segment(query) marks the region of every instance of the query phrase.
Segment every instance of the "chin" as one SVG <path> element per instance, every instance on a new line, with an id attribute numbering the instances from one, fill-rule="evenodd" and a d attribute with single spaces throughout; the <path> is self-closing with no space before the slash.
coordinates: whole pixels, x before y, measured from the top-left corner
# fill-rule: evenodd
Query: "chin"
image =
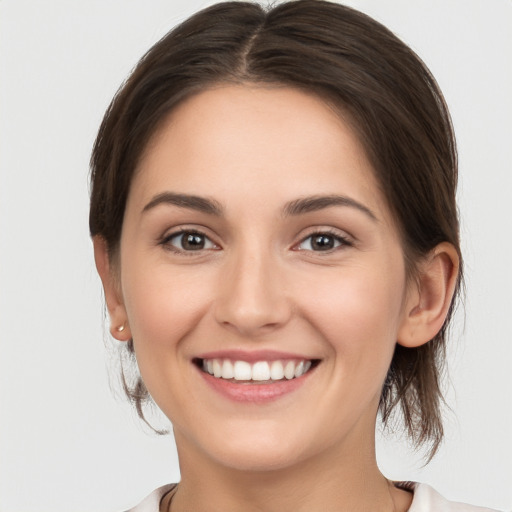
<path id="1" fill-rule="evenodd" d="M 292 434 L 297 434 L 301 432 L 292 432 L 288 427 L 284 433 L 280 430 L 276 432 L 263 428 L 261 429 L 254 429 L 249 433 L 247 429 L 243 432 L 226 432 L 220 436 L 212 436 L 202 447 L 202 452 L 217 464 L 234 470 L 250 472 L 262 472 L 286 469 L 300 463 L 309 457 L 304 448 L 313 443 Z"/>

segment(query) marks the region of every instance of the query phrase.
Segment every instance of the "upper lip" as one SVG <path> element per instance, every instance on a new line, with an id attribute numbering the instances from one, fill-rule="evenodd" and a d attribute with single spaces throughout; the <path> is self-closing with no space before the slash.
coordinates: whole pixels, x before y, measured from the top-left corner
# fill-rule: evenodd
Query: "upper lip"
<path id="1" fill-rule="evenodd" d="M 251 363 L 262 361 L 289 360 L 308 360 L 319 359 L 300 354 L 288 352 L 269 350 L 262 350 L 248 351 L 237 349 L 239 350 L 221 350 L 206 352 L 195 357 L 198 359 L 227 359 L 235 361 L 245 361 Z"/>

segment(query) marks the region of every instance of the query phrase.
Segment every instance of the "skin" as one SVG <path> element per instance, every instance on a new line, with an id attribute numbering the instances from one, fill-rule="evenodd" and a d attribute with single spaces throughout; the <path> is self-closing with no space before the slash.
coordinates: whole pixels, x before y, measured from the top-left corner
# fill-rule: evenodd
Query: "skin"
<path id="1" fill-rule="evenodd" d="M 123 342 L 133 337 L 139 369 L 151 396 L 172 422 L 180 459 L 182 480 L 172 503 L 172 510 L 272 511 L 333 510 L 408 510 L 412 496 L 390 485 L 380 472 L 375 461 L 374 430 L 380 392 L 397 342 L 413 347 L 429 341 L 442 326 L 453 291 L 457 267 L 457 254 L 449 244 L 442 244 L 420 263 L 419 280 L 407 281 L 400 236 L 363 149 L 348 124 L 318 98 L 293 89 L 246 86 L 218 86 L 194 96 L 174 110 L 147 147 L 134 178 L 125 211 L 119 258 L 112 265 L 101 237 L 94 240 L 97 265 L 103 281 L 114 336 Z M 261 403 L 235 402 L 209 388 L 193 360 L 200 354 L 217 350 L 279 350 L 321 361 L 299 388 L 273 401 Z M 363 206 L 335 205 L 299 214 L 282 213 L 288 203 L 310 196 L 331 196 L 335 194 Z M 194 195 L 214 201 L 223 211 L 220 216 L 166 202 L 147 207 L 162 193 Z M 179 229 L 199 232 L 205 244 L 201 251 L 183 247 Z M 312 245 L 312 234 L 324 233 L 333 248 L 323 251 Z M 114 327 L 126 325 L 121 333 Z"/>

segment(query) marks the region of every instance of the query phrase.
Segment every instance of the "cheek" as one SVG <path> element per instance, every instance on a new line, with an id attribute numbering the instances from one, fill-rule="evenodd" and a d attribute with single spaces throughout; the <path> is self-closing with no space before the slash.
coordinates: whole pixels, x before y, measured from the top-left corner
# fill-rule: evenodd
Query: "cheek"
<path id="1" fill-rule="evenodd" d="M 198 323 L 206 310 L 211 296 L 208 278 L 199 272 L 192 272 L 188 269 L 182 270 L 175 268 L 171 270 L 169 265 L 164 264 L 149 265 L 145 268 L 137 264 L 136 259 L 131 266 L 129 261 L 125 266 L 127 279 L 123 283 L 123 295 L 135 345 L 141 348 L 151 347 L 157 357 L 159 350 L 178 344 L 183 337 Z"/>
<path id="2" fill-rule="evenodd" d="M 351 267 L 346 273 L 342 269 L 335 275 L 326 275 L 321 278 L 317 275 L 314 281 L 306 284 L 300 293 L 303 299 L 301 308 L 308 320 L 325 339 L 339 358 L 352 364 L 371 361 L 376 365 L 382 366 L 382 356 L 386 362 L 394 349 L 402 314 L 402 299 L 405 282 L 404 273 L 390 265 L 386 271 L 379 271 L 377 267 L 370 271 L 368 269 Z"/>
<path id="3" fill-rule="evenodd" d="M 175 268 L 171 272 L 168 264 L 132 267 L 127 261 L 125 274 L 127 278 L 123 284 L 123 294 L 134 345 L 138 368 L 145 384 L 153 399 L 168 416 L 176 419 L 172 411 L 188 409 L 187 396 L 169 391 L 180 387 L 182 378 L 193 371 L 185 349 L 188 335 L 196 329 L 208 308 L 210 297 L 210 288 L 207 279 L 196 272 L 182 272 Z"/>

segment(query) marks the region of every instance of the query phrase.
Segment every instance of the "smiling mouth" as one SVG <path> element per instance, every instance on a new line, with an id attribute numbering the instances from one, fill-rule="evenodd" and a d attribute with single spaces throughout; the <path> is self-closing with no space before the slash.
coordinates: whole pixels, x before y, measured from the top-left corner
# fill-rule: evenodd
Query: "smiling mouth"
<path id="1" fill-rule="evenodd" d="M 319 364 L 320 360 L 316 359 L 310 360 L 305 359 L 301 360 L 287 360 L 257 361 L 253 363 L 241 360 L 222 359 L 218 358 L 208 359 L 195 358 L 194 362 L 200 370 L 218 379 L 226 380 L 238 383 L 259 383 L 264 384 L 295 379 L 301 377 L 310 371 Z"/>

